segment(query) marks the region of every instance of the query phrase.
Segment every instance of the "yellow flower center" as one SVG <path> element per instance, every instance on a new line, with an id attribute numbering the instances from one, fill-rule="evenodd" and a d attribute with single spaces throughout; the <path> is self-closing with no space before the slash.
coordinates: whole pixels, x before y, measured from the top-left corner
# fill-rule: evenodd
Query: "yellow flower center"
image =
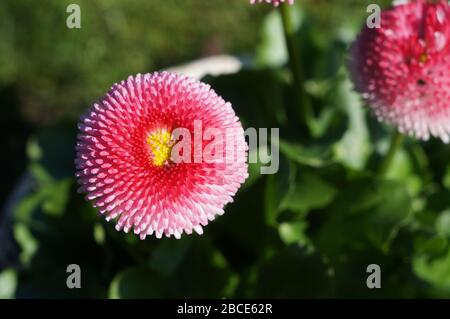
<path id="1" fill-rule="evenodd" d="M 169 160 L 171 156 L 171 152 L 173 144 L 171 140 L 171 134 L 168 130 L 164 129 L 157 129 L 149 134 L 147 140 L 147 144 L 149 145 L 154 156 L 153 159 L 153 164 L 158 167 L 162 166 Z"/>
<path id="2" fill-rule="evenodd" d="M 428 61 L 428 55 L 426 53 L 422 53 L 419 58 L 419 62 L 424 64 L 425 63 Z"/>

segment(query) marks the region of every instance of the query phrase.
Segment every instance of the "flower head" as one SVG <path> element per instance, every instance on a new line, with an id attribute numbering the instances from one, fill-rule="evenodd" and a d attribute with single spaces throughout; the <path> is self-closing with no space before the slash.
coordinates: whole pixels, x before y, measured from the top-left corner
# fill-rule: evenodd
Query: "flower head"
<path id="1" fill-rule="evenodd" d="M 352 45 L 349 67 L 356 89 L 361 92 L 379 120 L 384 121 L 397 127 L 401 133 L 406 133 L 420 139 L 427 140 L 431 136 L 438 137 L 445 142 L 449 142 L 450 127 L 450 5 L 446 0 L 435 1 L 417 0 L 402 3 L 389 9 L 383 11 L 381 15 L 381 28 L 374 28 L 364 27 L 356 42 Z"/>
<path id="2" fill-rule="evenodd" d="M 81 192 L 87 193 L 86 198 L 92 202 L 108 220 L 117 219 L 116 229 L 127 232 L 132 229 L 143 238 L 154 233 L 159 238 L 163 235 L 179 238 L 183 232 L 190 234 L 193 230 L 201 234 L 203 226 L 224 212 L 224 206 L 229 203 L 247 176 L 246 154 L 247 150 L 243 129 L 231 106 L 220 97 L 207 85 L 189 77 L 166 72 L 134 76 L 114 85 L 109 92 L 90 108 L 80 120 L 76 160 L 77 177 Z M 212 155 L 225 154 L 228 158 L 221 160 L 216 156 L 214 161 L 204 159 L 210 150 Z M 229 137 L 222 144 L 218 143 L 220 134 Z M 209 129 L 215 129 L 213 139 L 205 133 Z M 211 141 L 217 142 L 212 148 Z"/>
<path id="3" fill-rule="evenodd" d="M 251 5 L 252 4 L 265 2 L 267 3 L 271 3 L 276 7 L 280 5 L 282 3 L 286 2 L 290 4 L 291 5 L 293 5 L 295 0 L 250 0 Z"/>

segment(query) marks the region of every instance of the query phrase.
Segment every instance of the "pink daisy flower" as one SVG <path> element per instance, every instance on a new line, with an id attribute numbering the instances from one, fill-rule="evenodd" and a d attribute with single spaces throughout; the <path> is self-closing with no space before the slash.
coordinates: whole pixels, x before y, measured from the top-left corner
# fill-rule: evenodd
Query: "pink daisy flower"
<path id="1" fill-rule="evenodd" d="M 265 3 L 271 3 L 276 7 L 280 5 L 280 4 L 285 2 L 291 5 L 293 5 L 295 0 L 250 0 L 251 5 L 252 4 L 259 3 L 267 2 Z"/>
<path id="2" fill-rule="evenodd" d="M 419 0 L 400 4 L 382 12 L 381 19 L 381 28 L 364 28 L 351 49 L 350 72 L 356 87 L 357 91 L 361 92 L 379 120 L 396 126 L 401 133 L 406 133 L 420 139 L 427 140 L 431 136 L 438 137 L 444 142 L 449 143 L 450 125 L 450 6 L 447 1 L 431 1 Z"/>
<path id="3" fill-rule="evenodd" d="M 242 126 L 230 104 L 226 102 L 207 85 L 189 77 L 166 72 L 134 76 L 114 85 L 109 92 L 90 108 L 80 120 L 76 159 L 77 179 L 81 186 L 79 191 L 87 194 L 86 198 L 105 215 L 107 220 L 116 219 L 116 230 L 133 231 L 143 239 L 148 235 L 180 237 L 183 232 L 191 234 L 193 230 L 202 235 L 202 227 L 224 212 L 224 206 L 233 201 L 233 197 L 247 176 L 247 147 Z M 209 129 L 231 136 L 232 144 L 228 140 L 212 150 L 212 154 L 219 152 L 230 156 L 221 161 L 208 161 L 201 157 L 212 140 L 202 134 Z M 174 132 L 181 128 L 193 135 L 192 142 L 176 136 Z M 174 152 L 175 147 L 184 141 L 189 148 L 181 148 L 179 153 Z M 202 131 L 198 140 L 196 123 L 201 123 Z"/>

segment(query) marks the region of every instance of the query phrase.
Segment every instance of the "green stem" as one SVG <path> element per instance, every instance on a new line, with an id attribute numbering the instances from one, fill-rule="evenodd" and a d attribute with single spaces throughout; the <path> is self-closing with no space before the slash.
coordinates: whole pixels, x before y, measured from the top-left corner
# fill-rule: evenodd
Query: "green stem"
<path id="1" fill-rule="evenodd" d="M 286 44 L 289 57 L 289 63 L 293 78 L 294 91 L 299 105 L 296 112 L 303 124 L 307 124 L 308 117 L 310 116 L 310 102 L 304 88 L 305 77 L 301 62 L 299 50 L 297 43 L 295 34 L 296 32 L 293 17 L 293 13 L 291 5 L 284 3 L 279 6 L 283 25 Z"/>
<path id="2" fill-rule="evenodd" d="M 396 131 L 392 134 L 390 145 L 388 151 L 382 161 L 380 166 L 379 167 L 377 172 L 379 176 L 384 176 L 388 171 L 392 163 L 396 153 L 403 143 L 404 137 L 401 133 L 400 133 Z"/>

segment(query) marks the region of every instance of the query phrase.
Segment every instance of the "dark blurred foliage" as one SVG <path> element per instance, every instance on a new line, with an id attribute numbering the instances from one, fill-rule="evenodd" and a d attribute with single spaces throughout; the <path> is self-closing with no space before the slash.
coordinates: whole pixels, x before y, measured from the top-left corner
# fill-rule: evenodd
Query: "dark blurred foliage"
<path id="1" fill-rule="evenodd" d="M 254 46 L 263 10 L 259 7 L 252 10 L 242 1 L 219 0 L 205 1 L 191 0 L 139 1 L 101 0 L 95 1 L 85 0 L 77 1 L 82 11 L 82 29 L 70 29 L 66 27 L 66 8 L 72 1 L 45 0 L 41 1 L 20 0 L 16 1 L 3 1 L 0 8 L 0 84 L 15 85 L 26 118 L 39 124 L 53 122 L 64 114 L 76 116 L 109 87 L 112 82 L 119 81 L 131 74 L 154 70 L 202 56 L 226 51 L 246 52 Z"/>
<path id="2" fill-rule="evenodd" d="M 17 261 L 2 261 L 8 268 L 0 272 L 0 297 L 101 297 L 122 298 L 145 297 L 340 297 L 373 298 L 450 297 L 450 171 L 448 167 L 450 148 L 437 141 L 423 143 L 409 139 L 396 157 L 386 179 L 371 173 L 386 150 L 391 130 L 373 119 L 351 86 L 345 66 L 348 48 L 367 16 L 366 6 L 374 1 L 314 0 L 297 1 L 296 19 L 299 43 L 307 77 L 306 88 L 313 102 L 316 115 L 309 124 L 314 134 L 313 139 L 306 138 L 286 111 L 295 107 L 279 15 L 268 6 L 249 6 L 246 0 L 79 1 L 83 11 L 82 28 L 76 31 L 65 28 L 65 8 L 70 1 L 2 1 L 0 8 L 0 99 L 3 105 L 2 129 L 3 169 L 6 175 L 2 181 L 2 201 L 15 190 L 19 176 L 28 174 L 33 177 L 28 189 L 13 206 L 8 225 L 18 251 Z M 248 67 L 236 74 L 205 78 L 219 94 L 231 102 L 246 127 L 280 127 L 280 171 L 274 175 L 259 175 L 260 164 L 250 164 L 250 177 L 221 217 L 206 227 L 204 236 L 184 236 L 181 240 L 149 238 L 143 242 L 131 234 L 117 233 L 76 191 L 73 162 L 77 117 L 113 83 L 131 74 L 148 72 L 206 55 L 225 52 L 251 57 Z M 74 262 L 82 268 L 82 289 L 69 290 L 66 286 L 66 267 Z M 382 271 L 382 288 L 370 290 L 366 285 L 368 264 L 379 264 Z M 390 1 L 378 1 L 384 7 Z"/>

